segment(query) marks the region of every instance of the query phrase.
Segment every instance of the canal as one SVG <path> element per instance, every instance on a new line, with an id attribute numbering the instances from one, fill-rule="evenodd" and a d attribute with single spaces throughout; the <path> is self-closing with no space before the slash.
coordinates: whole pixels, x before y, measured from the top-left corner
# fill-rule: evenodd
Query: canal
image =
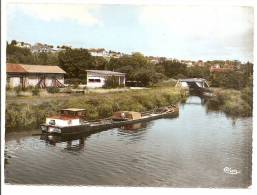
<path id="1" fill-rule="evenodd" d="M 90 135 L 73 137 L 63 137 L 32 135 L 38 131 L 13 132 L 6 134 L 5 157 L 5 182 L 12 184 L 48 184 L 71 185 L 95 185 L 128 186 L 156 186 L 179 187 L 222 187 L 231 188 L 246 187 L 251 185 L 252 126 L 252 118 L 241 118 L 233 119 L 220 112 L 209 112 L 201 99 L 191 95 L 185 103 L 180 105 L 180 114 L 178 118 L 172 119 L 161 119 L 143 124 L 139 124 L 119 129 L 116 128 Z"/>

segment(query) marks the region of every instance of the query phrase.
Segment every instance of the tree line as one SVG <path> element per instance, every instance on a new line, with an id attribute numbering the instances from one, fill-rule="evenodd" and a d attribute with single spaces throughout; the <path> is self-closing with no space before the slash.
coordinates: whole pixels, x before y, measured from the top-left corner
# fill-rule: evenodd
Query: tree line
<path id="1" fill-rule="evenodd" d="M 7 43 L 7 63 L 19 63 L 41 65 L 58 65 L 67 72 L 66 80 L 71 83 L 86 83 L 86 70 L 90 69 L 101 70 L 108 70 L 126 73 L 126 80 L 139 83 L 143 86 L 150 86 L 161 81 L 171 78 L 175 78 L 176 79 L 190 77 L 204 78 L 210 81 L 211 85 L 215 87 L 223 87 L 228 88 L 241 89 L 252 85 L 253 64 L 248 62 L 249 63 L 242 64 L 237 61 L 232 62 L 237 68 L 231 72 L 225 72 L 211 73 L 209 69 L 211 65 L 218 63 L 223 66 L 225 61 L 207 61 L 204 66 L 197 66 L 187 67 L 187 65 L 177 60 L 168 60 L 162 57 L 157 64 L 153 63 L 146 57 L 140 53 L 134 53 L 131 55 L 124 55 L 119 58 L 112 58 L 108 59 L 101 57 L 92 56 L 87 49 L 81 48 L 66 48 L 58 52 L 48 52 L 32 53 L 30 49 L 18 47 L 11 43 Z"/>

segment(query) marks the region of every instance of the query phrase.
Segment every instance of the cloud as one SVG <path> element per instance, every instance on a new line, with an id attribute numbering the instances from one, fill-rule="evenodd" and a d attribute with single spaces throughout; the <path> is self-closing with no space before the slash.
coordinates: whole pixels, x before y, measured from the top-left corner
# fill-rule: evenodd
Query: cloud
<path id="1" fill-rule="evenodd" d="M 12 15 L 16 10 L 21 11 L 25 14 L 42 20 L 50 22 L 51 21 L 61 21 L 70 20 L 75 22 L 79 24 L 80 25 L 86 25 L 91 26 L 96 25 L 100 25 L 102 24 L 99 18 L 98 18 L 91 13 L 96 12 L 98 11 L 100 7 L 99 6 L 95 6 L 82 4 L 78 5 L 79 4 L 49 4 L 45 3 L 43 4 L 11 4 L 9 5 Z"/>
<path id="2" fill-rule="evenodd" d="M 196 35 L 207 36 L 211 33 L 214 32 L 220 36 L 226 36 L 228 35 L 242 33 L 252 28 L 253 22 L 249 16 L 249 15 L 253 14 L 253 10 L 251 8 L 243 7 L 237 7 L 229 6 L 231 7 L 208 6 L 145 6 L 141 9 L 140 20 L 143 24 L 149 25 L 154 24 L 154 25 L 162 23 L 167 28 L 171 30 L 180 34 L 192 34 Z"/>
<path id="3" fill-rule="evenodd" d="M 142 6 L 139 17 L 140 24 L 147 28 L 151 37 L 160 37 L 158 41 L 161 41 L 167 45 L 175 52 L 176 49 L 183 50 L 189 50 L 203 56 L 208 55 L 218 56 L 224 53 L 230 53 L 224 50 L 229 47 L 231 52 L 229 55 L 231 55 L 252 56 L 253 50 L 253 9 L 248 7 L 222 6 Z M 236 54 L 232 52 L 236 50 Z M 157 43 L 152 42 L 153 45 Z"/>

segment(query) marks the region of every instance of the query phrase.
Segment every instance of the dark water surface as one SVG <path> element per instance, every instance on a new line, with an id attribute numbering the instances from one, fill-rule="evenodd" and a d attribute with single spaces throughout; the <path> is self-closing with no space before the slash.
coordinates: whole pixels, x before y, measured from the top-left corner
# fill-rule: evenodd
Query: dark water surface
<path id="1" fill-rule="evenodd" d="M 127 129 L 113 129 L 82 137 L 66 137 L 61 138 L 55 137 L 32 136 L 30 132 L 10 133 L 6 135 L 6 148 L 5 181 L 12 184 L 50 184 L 73 185 L 107 185 L 130 186 L 158 186 L 181 187 L 248 187 L 251 183 L 252 118 L 242 118 L 235 120 L 226 117 L 223 113 L 207 112 L 205 105 L 201 105 L 201 99 L 197 97 L 190 97 L 186 103 L 180 106 L 180 116 L 175 119 L 161 119 Z"/>

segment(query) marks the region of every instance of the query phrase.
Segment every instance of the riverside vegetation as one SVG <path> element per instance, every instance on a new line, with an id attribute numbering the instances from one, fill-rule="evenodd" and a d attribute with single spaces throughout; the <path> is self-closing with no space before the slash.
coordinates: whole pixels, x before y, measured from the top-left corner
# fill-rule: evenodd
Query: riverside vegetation
<path id="1" fill-rule="evenodd" d="M 218 89 L 214 89 L 214 94 L 215 96 L 208 100 L 207 103 L 208 109 L 213 110 L 220 110 L 226 113 L 227 115 L 235 117 L 245 117 L 252 116 L 253 102 L 253 92 L 251 87 L 247 87 L 241 91 L 232 89 L 221 89 L 223 88 Z"/>
<path id="2" fill-rule="evenodd" d="M 18 63 L 48 65 L 58 65 L 68 73 L 65 78 L 65 82 L 75 85 L 81 84 L 85 84 L 86 72 L 87 69 L 110 70 L 118 71 L 126 73 L 126 79 L 138 83 L 143 86 L 152 88 L 147 90 L 127 91 L 116 93 L 110 93 L 102 95 L 91 93 L 81 97 L 70 97 L 66 99 L 51 100 L 51 102 L 45 102 L 43 97 L 38 98 L 39 104 L 36 105 L 20 103 L 17 97 L 17 103 L 7 103 L 6 110 L 6 128 L 35 128 L 40 123 L 44 121 L 44 117 L 50 114 L 55 114 L 57 110 L 66 107 L 77 107 L 86 108 L 88 119 L 96 119 L 110 116 L 112 112 L 119 109 L 128 110 L 142 111 L 171 103 L 177 103 L 184 98 L 180 91 L 173 88 L 175 81 L 174 79 L 193 77 L 204 78 L 208 80 L 211 87 L 216 87 L 214 91 L 215 96 L 211 98 L 206 102 L 209 109 L 219 109 L 229 115 L 236 116 L 252 116 L 252 102 L 253 94 L 252 90 L 253 70 L 253 64 L 249 62 L 243 63 L 236 60 L 227 62 L 234 67 L 234 70 L 230 72 L 210 72 L 209 69 L 212 65 L 218 64 L 224 68 L 227 61 L 221 60 L 206 61 L 204 66 L 195 65 L 190 67 L 180 61 L 174 59 L 170 60 L 162 57 L 157 64 L 152 63 L 149 58 L 139 53 L 134 53 L 131 55 L 125 55 L 118 58 L 114 58 L 106 59 L 102 57 L 91 56 L 87 49 L 79 48 L 65 48 L 62 51 L 54 53 L 32 53 L 29 49 L 16 47 L 13 40 L 11 43 L 7 43 L 7 62 L 12 63 Z M 24 92 L 18 87 L 15 92 L 19 96 L 26 96 L 28 92 Z M 111 79 L 105 88 L 111 88 L 118 87 Z M 31 93 L 36 96 L 40 93 L 38 89 L 32 89 Z M 48 89 L 48 93 L 56 93 L 59 89 Z"/>
<path id="3" fill-rule="evenodd" d="M 113 112 L 120 110 L 146 111 L 160 106 L 165 106 L 171 104 L 176 104 L 185 99 L 186 95 L 185 91 L 170 87 L 160 87 L 156 88 L 139 90 L 131 90 L 124 92 L 113 93 L 99 94 L 93 92 L 85 95 L 79 96 L 71 96 L 67 99 L 54 99 L 48 102 L 42 100 L 42 102 L 36 105 L 31 103 L 30 104 L 24 103 L 6 103 L 6 130 L 19 129 L 29 129 L 38 128 L 38 125 L 44 122 L 46 116 L 52 115 L 56 114 L 59 109 L 70 107 L 76 107 L 86 109 L 86 115 L 88 120 L 94 120 L 111 116 Z"/>

